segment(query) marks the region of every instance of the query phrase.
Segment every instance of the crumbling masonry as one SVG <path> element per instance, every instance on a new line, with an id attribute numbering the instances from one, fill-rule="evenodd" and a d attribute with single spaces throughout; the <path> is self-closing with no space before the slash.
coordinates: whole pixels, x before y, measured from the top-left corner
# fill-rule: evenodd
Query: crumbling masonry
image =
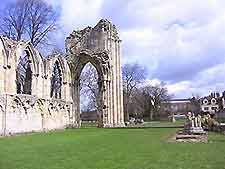
<path id="1" fill-rule="evenodd" d="M 98 123 L 99 127 L 123 127 L 124 125 L 121 63 L 121 41 L 119 38 L 118 33 L 114 25 L 107 20 L 101 20 L 94 28 L 88 27 L 79 31 L 73 31 L 66 39 L 66 57 L 59 54 L 55 54 L 45 59 L 40 54 L 29 42 L 22 41 L 16 42 L 3 36 L 0 37 L 0 129 L 0 135 L 5 135 L 38 131 L 45 131 L 57 129 L 63 129 L 67 127 L 80 127 L 80 107 L 79 80 L 81 72 L 85 65 L 89 62 L 96 68 L 98 75 L 99 95 L 97 99 L 98 105 Z"/>

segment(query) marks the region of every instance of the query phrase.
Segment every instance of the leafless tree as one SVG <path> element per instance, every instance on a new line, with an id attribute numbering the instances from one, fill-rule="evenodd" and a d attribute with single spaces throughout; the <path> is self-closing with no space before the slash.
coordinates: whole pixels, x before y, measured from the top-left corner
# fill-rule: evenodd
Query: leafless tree
<path id="1" fill-rule="evenodd" d="M 17 0 L 17 1 L 6 6 L 6 7 L 3 12 L 2 10 L 1 19 L 1 24 L 0 29 L 1 33 L 13 39 L 18 41 L 22 39 L 30 40 L 34 47 L 37 47 L 41 45 L 46 45 L 48 44 L 48 40 L 49 34 L 55 30 L 56 30 L 57 26 L 57 17 L 56 13 L 50 5 L 43 0 Z"/>
<path id="2" fill-rule="evenodd" d="M 145 80 L 146 76 L 147 76 L 147 72 L 145 68 L 141 65 L 137 63 L 133 63 L 131 64 L 125 64 L 122 69 L 123 78 L 123 82 L 124 98 L 124 102 L 125 116 L 125 120 L 129 120 L 129 106 L 131 99 L 132 92 L 136 89 L 137 89 L 138 85 Z"/>
<path id="3" fill-rule="evenodd" d="M 153 116 L 157 118 L 161 117 L 160 116 L 161 111 L 162 103 L 170 99 L 171 97 L 168 93 L 167 89 L 165 85 L 166 84 L 160 83 L 162 84 L 154 85 L 147 85 L 141 88 L 142 94 L 144 98 L 143 100 L 144 102 L 145 108 L 144 108 L 145 110 L 149 115 L 150 120 L 154 119 L 153 118 Z"/>
<path id="4" fill-rule="evenodd" d="M 145 113 L 145 98 L 143 96 L 142 91 L 138 88 L 136 89 L 132 92 L 132 93 L 130 97 L 130 99 L 129 103 L 127 107 L 128 107 L 129 117 L 142 118 L 144 117 Z"/>
<path id="5" fill-rule="evenodd" d="M 26 24 L 27 26 L 28 10 L 28 6 L 25 4 L 28 2 L 22 1 L 17 1 L 16 3 L 7 5 L 3 12 L 2 10 L 1 13 L 1 24 L 0 29 L 3 34 L 18 41 L 21 40 L 23 34 L 25 34 Z"/>
<path id="6" fill-rule="evenodd" d="M 20 57 L 19 58 L 19 62 L 17 66 L 16 72 L 16 76 L 17 92 L 19 94 L 31 94 L 31 82 L 32 84 L 31 70 L 30 63 L 28 55 L 29 55 L 27 51 L 24 51 Z"/>
<path id="7" fill-rule="evenodd" d="M 191 99 L 190 97 L 191 105 L 191 110 L 192 112 L 197 114 L 200 113 L 201 109 L 200 106 L 200 102 L 201 96 L 199 94 L 195 93 L 193 93 Z"/>
<path id="8" fill-rule="evenodd" d="M 53 67 L 53 73 L 51 79 L 51 91 L 50 95 L 52 98 L 61 99 L 61 95 L 62 81 L 62 73 L 60 68 L 59 63 L 60 62 L 56 61 Z"/>
<path id="9" fill-rule="evenodd" d="M 96 69 L 90 63 L 86 65 L 81 74 L 80 79 L 80 93 L 81 97 L 86 97 L 89 101 L 87 105 L 86 106 L 85 110 L 88 111 L 92 110 L 97 108 L 98 88 L 98 75 Z"/>

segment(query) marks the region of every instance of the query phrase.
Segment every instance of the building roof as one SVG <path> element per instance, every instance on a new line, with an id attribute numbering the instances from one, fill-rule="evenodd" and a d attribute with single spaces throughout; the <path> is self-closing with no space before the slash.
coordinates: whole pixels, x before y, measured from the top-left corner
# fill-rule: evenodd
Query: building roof
<path id="1" fill-rule="evenodd" d="M 191 99 L 188 99 L 178 98 L 176 99 L 171 99 L 164 102 L 166 103 L 189 103 Z"/>

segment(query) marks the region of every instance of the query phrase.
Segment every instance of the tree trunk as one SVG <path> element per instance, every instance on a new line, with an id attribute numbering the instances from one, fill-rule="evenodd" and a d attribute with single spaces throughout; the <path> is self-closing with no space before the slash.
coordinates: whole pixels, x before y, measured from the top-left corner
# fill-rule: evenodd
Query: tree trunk
<path id="1" fill-rule="evenodd" d="M 149 116 L 150 114 L 149 118 L 151 122 L 153 119 L 153 112 L 151 110 Z"/>

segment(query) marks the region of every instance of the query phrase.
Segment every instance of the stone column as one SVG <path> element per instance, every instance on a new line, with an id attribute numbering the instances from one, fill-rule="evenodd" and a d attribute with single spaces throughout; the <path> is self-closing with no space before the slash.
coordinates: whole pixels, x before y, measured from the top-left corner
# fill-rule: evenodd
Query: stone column
<path id="1" fill-rule="evenodd" d="M 107 86 L 108 88 L 107 84 L 107 80 L 104 80 L 103 85 L 103 104 L 104 102 L 103 109 L 103 116 L 104 114 L 103 118 L 105 117 L 106 122 L 105 123 L 106 126 L 109 126 L 110 120 L 109 121 L 110 116 L 109 118 L 110 115 L 109 112 L 108 97 L 108 93 Z"/>
<path id="2" fill-rule="evenodd" d="M 117 118 L 118 116 L 117 120 L 117 124 L 120 125 L 120 117 L 121 119 L 120 114 L 120 91 L 119 78 L 120 74 L 119 76 L 119 65 L 120 67 L 119 62 L 119 45 L 117 40 L 115 41 L 116 47 L 116 56 L 115 54 L 116 62 L 115 60 L 116 64 L 115 66 L 116 68 L 116 89 L 117 97 L 116 95 L 117 99 L 116 97 L 117 105 L 117 110 L 116 114 L 117 112 Z"/>
<path id="3" fill-rule="evenodd" d="M 42 75 L 41 79 L 42 77 L 42 85 L 43 83 L 42 90 L 42 98 L 46 98 L 46 89 L 47 85 L 46 87 L 47 80 L 46 82 L 46 76 L 44 75 Z"/>
<path id="4" fill-rule="evenodd" d="M 123 126 L 124 124 L 124 117 L 123 102 L 123 87 L 122 74 L 122 70 L 121 65 L 122 67 L 122 60 L 121 62 L 122 58 L 122 51 L 121 44 L 121 40 L 119 40 L 119 79 L 120 93 L 119 91 L 120 95 L 120 118 L 121 116 L 120 120 L 120 124 L 121 122 Z"/>
<path id="5" fill-rule="evenodd" d="M 37 89 L 37 75 L 34 73 L 32 73 L 32 77 L 31 81 L 32 79 L 31 83 L 32 81 L 31 88 L 31 94 L 33 95 L 37 95 L 38 94 Z"/>
<path id="6" fill-rule="evenodd" d="M 3 93 L 5 88 L 5 81 L 4 83 L 5 75 L 5 69 L 3 65 L 4 64 L 0 64 L 0 73 L 1 71 L 0 76 L 0 93 Z"/>
<path id="7" fill-rule="evenodd" d="M 107 122 L 107 118 L 106 120 L 104 105 L 105 107 L 105 99 L 104 84 L 104 80 L 103 80 L 99 83 L 101 83 L 100 85 L 101 87 L 99 95 L 100 94 L 98 97 L 100 98 L 98 107 L 100 108 L 99 112 L 100 118 L 100 122 L 103 123 L 99 125 L 101 126 L 105 126 Z"/>
<path id="8" fill-rule="evenodd" d="M 4 78 L 4 87 L 3 92 L 6 93 L 7 91 L 7 77 L 8 79 L 7 74 L 7 68 L 4 64 L 3 68 Z"/>
<path id="9" fill-rule="evenodd" d="M 80 127 L 80 102 L 79 87 L 79 81 L 75 80 L 72 85 L 72 89 L 73 93 L 72 91 L 73 97 L 72 95 L 73 99 L 73 113 L 75 124 L 72 125 L 77 125 L 75 126 Z"/>
<path id="10" fill-rule="evenodd" d="M 37 77 L 37 87 L 36 88 L 37 92 L 37 96 L 40 98 L 42 98 L 43 94 L 43 79 L 41 75 L 42 74 L 38 74 Z"/>
<path id="11" fill-rule="evenodd" d="M 115 69 L 116 71 L 115 54 L 115 43 L 111 40 L 113 39 L 110 39 L 112 44 L 111 49 L 112 66 L 112 73 L 111 71 L 112 75 L 111 73 L 112 80 L 111 82 L 112 88 L 111 87 L 112 94 L 112 105 L 113 121 L 113 125 L 116 126 L 117 124 L 117 115 L 116 111 L 117 111 L 116 105 L 117 107 L 116 100 L 116 74 Z"/>
<path id="12" fill-rule="evenodd" d="M 61 91 L 61 99 L 67 100 L 67 82 L 65 81 L 62 82 Z"/>
<path id="13" fill-rule="evenodd" d="M 66 99 L 67 101 L 71 101 L 71 97 L 72 99 L 71 94 L 71 87 L 69 82 L 67 82 L 66 89 Z"/>
<path id="14" fill-rule="evenodd" d="M 107 98 L 108 102 L 108 109 L 109 123 L 111 127 L 113 123 L 113 118 L 111 106 L 111 94 L 110 90 L 111 92 L 110 87 L 110 82 L 108 79 L 107 84 L 107 91 L 108 95 L 107 93 L 108 100 Z"/>
<path id="15" fill-rule="evenodd" d="M 6 109 L 7 105 L 5 104 L 7 104 L 7 100 L 5 99 L 7 99 L 7 95 L 5 94 L 6 95 L 2 95 L 0 96 L 1 102 L 1 106 L 2 106 L 0 110 L 0 135 L 5 135 L 6 125 Z"/>
<path id="16" fill-rule="evenodd" d="M 8 92 L 12 94 L 16 94 L 17 92 L 16 77 L 16 67 L 8 65 L 7 68 L 7 80 L 8 78 L 7 84 L 11 84 L 6 86 L 8 86 Z M 16 64 L 15 66 L 17 66 Z"/>
<path id="17" fill-rule="evenodd" d="M 51 90 L 51 77 L 48 76 L 46 74 L 44 78 L 45 78 L 45 87 L 44 88 L 45 98 L 49 98 L 47 99 L 51 98 L 50 94 Z"/>

